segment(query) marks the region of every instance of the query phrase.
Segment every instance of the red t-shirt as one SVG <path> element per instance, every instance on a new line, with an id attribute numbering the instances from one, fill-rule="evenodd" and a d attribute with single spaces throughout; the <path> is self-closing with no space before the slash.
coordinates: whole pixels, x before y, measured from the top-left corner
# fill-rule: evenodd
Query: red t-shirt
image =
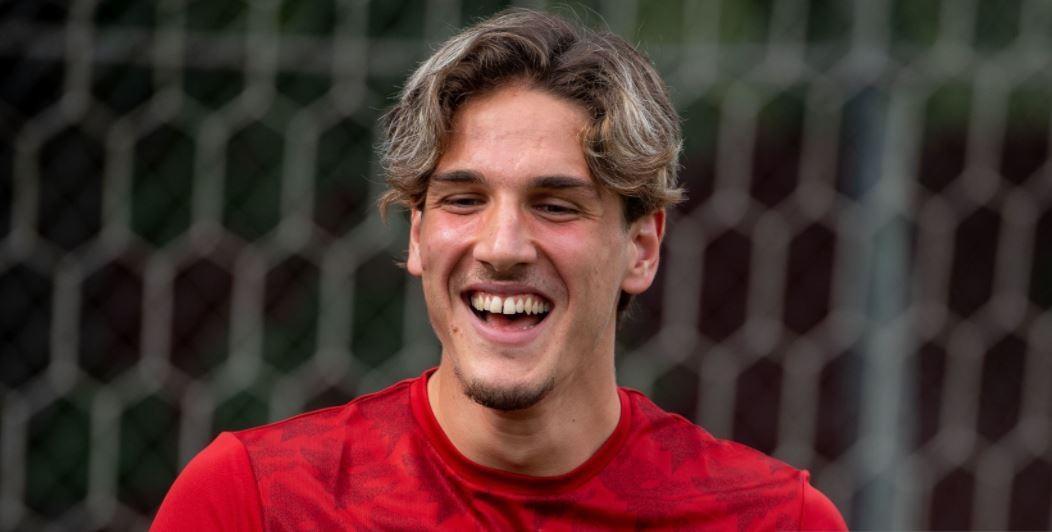
<path id="1" fill-rule="evenodd" d="M 716 439 L 680 416 L 666 413 L 637 391 L 619 389 L 622 415 L 614 432 L 593 456 L 573 471 L 554 477 L 533 477 L 480 466 L 459 453 L 442 431 L 428 405 L 426 383 L 428 373 L 343 405 L 316 411 L 257 428 L 221 434 L 189 463 L 170 489 L 150 530 L 274 530 L 408 529 L 489 530 L 528 529 L 575 530 L 658 528 L 752 530 L 799 529 L 845 530 L 844 522 L 830 500 L 808 484 L 809 475 L 742 445 Z"/>

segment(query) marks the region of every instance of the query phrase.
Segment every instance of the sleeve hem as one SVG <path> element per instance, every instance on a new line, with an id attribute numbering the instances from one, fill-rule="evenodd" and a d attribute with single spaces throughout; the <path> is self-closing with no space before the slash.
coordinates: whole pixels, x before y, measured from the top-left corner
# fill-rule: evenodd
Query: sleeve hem
<path id="1" fill-rule="evenodd" d="M 810 475 L 809 471 L 803 471 L 800 476 L 801 486 L 801 505 L 798 530 L 822 530 L 847 531 L 847 526 L 837 507 L 822 493 L 811 485 L 809 481 Z"/>

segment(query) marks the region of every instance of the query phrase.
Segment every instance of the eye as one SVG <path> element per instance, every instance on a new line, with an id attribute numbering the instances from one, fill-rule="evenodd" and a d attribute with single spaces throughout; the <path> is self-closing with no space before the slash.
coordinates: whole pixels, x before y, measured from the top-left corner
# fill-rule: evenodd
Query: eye
<path id="1" fill-rule="evenodd" d="M 542 213 L 550 217 L 559 218 L 566 218 L 576 216 L 580 211 L 574 206 L 565 203 L 548 201 L 546 202 L 538 203 L 535 208 Z"/>
<path id="2" fill-rule="evenodd" d="M 445 197 L 440 200 L 441 207 L 451 212 L 458 213 L 466 213 L 471 212 L 484 203 L 483 199 L 477 196 L 469 195 L 453 195 Z"/>

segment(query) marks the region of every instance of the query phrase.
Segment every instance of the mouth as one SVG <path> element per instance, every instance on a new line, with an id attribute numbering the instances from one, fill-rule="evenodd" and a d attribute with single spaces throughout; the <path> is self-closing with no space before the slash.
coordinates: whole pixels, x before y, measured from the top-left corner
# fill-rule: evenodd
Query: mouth
<path id="1" fill-rule="evenodd" d="M 545 298 L 535 293 L 509 294 L 496 294 L 483 291 L 467 291 L 462 294 L 464 301 L 478 319 L 487 325 L 496 329 L 511 331 L 525 331 L 535 327 L 545 320 L 552 310 L 552 303 Z"/>

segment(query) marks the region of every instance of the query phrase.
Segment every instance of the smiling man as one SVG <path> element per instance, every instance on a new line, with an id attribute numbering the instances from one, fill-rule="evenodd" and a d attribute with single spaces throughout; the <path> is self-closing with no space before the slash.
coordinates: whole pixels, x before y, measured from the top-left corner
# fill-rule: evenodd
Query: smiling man
<path id="1" fill-rule="evenodd" d="M 641 393 L 617 387 L 613 365 L 618 318 L 632 296 L 648 289 L 656 274 L 665 227 L 665 207 L 681 198 L 675 181 L 681 133 L 663 83 L 645 57 L 617 36 L 584 29 L 542 12 L 512 11 L 475 25 L 449 40 L 409 78 L 399 103 L 387 114 L 384 160 L 391 189 L 381 201 L 381 209 L 403 204 L 412 216 L 407 271 L 421 279 L 431 324 L 442 346 L 439 366 L 423 375 L 343 405 L 245 431 L 223 434 L 189 464 L 172 488 L 155 521 L 154 529 L 554 529 L 844 529 L 843 521 L 830 501 L 808 484 L 807 474 L 745 447 L 716 439 L 683 418 L 662 411 Z"/>
<path id="2" fill-rule="evenodd" d="M 590 117 L 580 105 L 544 90 L 526 77 L 506 80 L 497 87 L 475 94 L 454 112 L 447 146 L 438 159 L 427 189 L 412 212 L 408 270 L 421 278 L 433 327 L 443 346 L 441 365 L 428 381 L 428 397 L 436 418 L 457 449 L 482 465 L 538 476 L 562 475 L 584 462 L 610 437 L 621 415 L 613 364 L 617 301 L 621 290 L 638 294 L 650 284 L 655 274 L 664 218 L 659 210 L 626 224 L 620 197 L 594 181 L 581 145 Z"/>

